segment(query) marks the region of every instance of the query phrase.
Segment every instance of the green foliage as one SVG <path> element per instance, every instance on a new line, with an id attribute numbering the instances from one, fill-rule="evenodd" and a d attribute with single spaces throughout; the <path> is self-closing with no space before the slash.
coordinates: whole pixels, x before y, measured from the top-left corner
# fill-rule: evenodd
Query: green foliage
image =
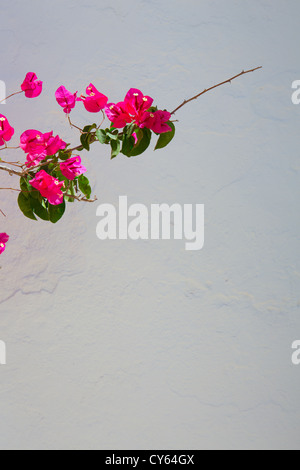
<path id="1" fill-rule="evenodd" d="M 90 199 L 91 195 L 91 187 L 88 178 L 83 175 L 80 175 L 78 178 L 78 182 L 80 191 L 86 196 L 86 198 Z"/>
<path id="2" fill-rule="evenodd" d="M 166 123 L 172 128 L 172 131 L 161 134 L 160 135 L 157 142 L 155 149 L 155 150 L 163 148 L 167 146 L 175 136 L 175 127 L 173 123 L 169 121 L 169 122 Z"/>
<path id="3" fill-rule="evenodd" d="M 24 215 L 26 217 L 33 220 L 37 220 L 34 214 L 29 197 L 26 196 L 25 193 L 21 192 L 20 193 L 18 197 L 18 204 L 20 209 Z"/>
<path id="4" fill-rule="evenodd" d="M 92 124 L 92 125 L 85 126 L 83 129 L 83 133 L 81 135 L 80 140 L 83 147 L 85 149 L 88 151 L 90 150 L 90 143 L 93 141 L 94 137 L 94 135 L 90 133 L 93 129 L 97 128 L 97 125 L 96 124 Z"/>
<path id="5" fill-rule="evenodd" d="M 95 134 L 97 139 L 98 139 L 101 144 L 108 144 L 109 142 L 109 138 L 108 138 L 105 130 L 101 129 L 97 129 Z"/>
<path id="6" fill-rule="evenodd" d="M 65 212 L 66 204 L 65 206 L 65 202 L 63 199 L 63 203 L 58 205 L 51 205 L 49 202 L 48 204 L 49 220 L 54 224 L 58 222 L 61 219 Z"/>
<path id="7" fill-rule="evenodd" d="M 116 158 L 119 154 L 121 150 L 121 142 L 118 138 L 117 140 L 111 140 L 110 145 L 111 143 L 111 159 Z"/>
<path id="8" fill-rule="evenodd" d="M 142 129 L 139 129 L 137 133 L 138 141 L 135 145 L 130 154 L 130 158 L 131 157 L 137 156 L 145 152 L 149 146 L 151 141 L 152 134 L 150 130 L 146 128 Z"/>

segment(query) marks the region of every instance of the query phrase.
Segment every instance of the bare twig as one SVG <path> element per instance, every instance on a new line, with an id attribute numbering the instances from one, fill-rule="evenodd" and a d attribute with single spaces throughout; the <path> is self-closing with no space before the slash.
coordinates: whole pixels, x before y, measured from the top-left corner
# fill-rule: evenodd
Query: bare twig
<path id="1" fill-rule="evenodd" d="M 0 188 L 0 190 L 9 190 L 19 192 L 23 192 L 21 190 L 13 188 Z"/>
<path id="2" fill-rule="evenodd" d="M 20 94 L 24 92 L 22 91 L 18 91 L 20 92 L 16 92 L 8 96 L 2 100 L 0 102 L 1 103 L 14 96 L 18 94 Z"/>
<path id="3" fill-rule="evenodd" d="M 101 111 L 103 116 L 103 118 L 101 122 L 97 128 L 97 129 L 101 129 L 100 128 L 105 120 L 105 118 L 106 118 L 104 113 L 102 109 Z"/>
<path id="4" fill-rule="evenodd" d="M 253 72 L 262 68 L 262 66 L 249 70 L 245 71 L 243 71 L 237 75 L 229 79 L 224 81 L 205 90 L 193 97 L 187 100 L 186 100 L 173 111 L 171 112 L 172 116 L 174 114 L 181 108 L 185 105 L 193 100 L 195 100 L 204 94 L 214 89 L 227 83 L 230 83 L 235 79 L 243 75 Z"/>
<path id="5" fill-rule="evenodd" d="M 0 209 L 1 214 L 5 217 L 6 217 L 5 213 Z"/>
<path id="6" fill-rule="evenodd" d="M 81 133 L 81 134 L 83 133 L 83 129 L 82 129 L 71 122 L 70 116 L 69 114 L 65 115 L 67 116 L 70 126 L 75 128 L 79 130 Z"/>
<path id="7" fill-rule="evenodd" d="M 6 171 L 7 172 L 11 175 L 13 175 L 13 174 L 21 177 L 23 176 L 23 172 L 21 172 L 14 170 L 10 168 L 8 168 L 2 165 L 0 165 L 0 170 Z"/>
<path id="8" fill-rule="evenodd" d="M 22 162 L 9 162 L 5 161 L 2 159 L 0 159 L 0 162 L 6 164 L 14 166 L 21 168 L 24 166 L 20 163 Z"/>
<path id="9" fill-rule="evenodd" d="M 94 199 L 88 199 L 84 197 L 77 196 L 70 194 L 63 194 L 67 197 L 75 199 L 79 201 L 89 202 L 92 203 L 96 201 L 97 201 L 97 197 L 95 195 Z"/>

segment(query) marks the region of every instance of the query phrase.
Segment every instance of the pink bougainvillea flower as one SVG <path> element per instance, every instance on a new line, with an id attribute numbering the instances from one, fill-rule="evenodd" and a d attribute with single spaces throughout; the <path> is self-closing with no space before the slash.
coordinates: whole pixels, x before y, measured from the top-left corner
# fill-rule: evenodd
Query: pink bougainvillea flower
<path id="1" fill-rule="evenodd" d="M 89 112 L 96 113 L 101 111 L 106 105 L 108 101 L 108 97 L 98 91 L 95 86 L 91 83 L 87 88 L 86 91 L 87 96 L 81 95 L 78 99 L 77 97 L 77 101 L 82 101 L 84 105 L 86 110 Z"/>
<path id="2" fill-rule="evenodd" d="M 29 154 L 26 156 L 26 160 L 25 165 L 29 168 L 36 166 L 43 160 L 45 159 L 47 155 L 45 151 L 43 153 L 39 154 Z"/>
<path id="3" fill-rule="evenodd" d="M 10 126 L 10 125 L 6 117 L 1 114 L 0 115 L 0 145 L 4 145 L 7 141 L 11 140 L 11 139 L 14 134 L 14 128 Z"/>
<path id="4" fill-rule="evenodd" d="M 0 233 L 0 254 L 1 254 L 5 251 L 6 245 L 7 241 L 8 243 L 9 237 L 6 233 Z"/>
<path id="5" fill-rule="evenodd" d="M 44 134 L 44 136 L 46 143 L 46 152 L 48 156 L 50 156 L 54 155 L 60 150 L 61 150 L 65 149 L 67 144 L 61 139 L 58 135 L 54 137 L 53 135 L 53 131 L 50 133 Z"/>
<path id="6" fill-rule="evenodd" d="M 106 106 L 105 111 L 107 116 L 116 128 L 120 128 L 125 127 L 127 124 L 135 122 L 139 127 L 145 127 L 143 124 L 145 119 L 144 115 L 151 107 L 153 103 L 153 99 L 149 96 L 145 96 L 139 89 L 131 88 L 126 95 L 124 101 L 116 104 L 111 103 Z"/>
<path id="7" fill-rule="evenodd" d="M 41 193 L 41 195 L 47 199 L 51 205 L 58 205 L 62 203 L 64 197 L 63 193 L 60 189 L 64 186 L 64 182 L 61 182 L 57 179 L 53 177 L 43 170 L 41 170 L 34 176 L 36 177 L 28 182 Z"/>
<path id="8" fill-rule="evenodd" d="M 144 96 L 142 92 L 137 89 L 133 88 L 128 91 L 125 97 L 124 103 L 126 111 L 137 121 L 138 121 L 142 114 L 146 111 L 151 107 L 153 103 L 153 99 L 148 96 Z"/>
<path id="9" fill-rule="evenodd" d="M 35 166 L 47 156 L 55 155 L 58 151 L 65 148 L 66 144 L 58 135 L 54 137 L 53 135 L 53 131 L 43 134 L 42 132 L 35 130 L 31 129 L 26 131 L 21 135 L 20 140 L 20 147 L 25 151 L 23 152 L 28 153 L 26 165 L 29 167 Z"/>
<path id="10" fill-rule="evenodd" d="M 39 155 L 46 151 L 46 146 L 43 133 L 37 130 L 31 129 L 24 131 L 20 137 L 20 146 L 24 151 L 24 152 L 29 154 L 32 155 Z"/>
<path id="11" fill-rule="evenodd" d="M 36 73 L 28 72 L 21 86 L 22 91 L 24 91 L 27 98 L 34 98 L 40 95 L 42 91 L 42 86 L 43 82 L 37 79 Z"/>
<path id="12" fill-rule="evenodd" d="M 63 110 L 68 115 L 75 106 L 77 98 L 77 92 L 73 93 L 73 94 L 69 91 L 63 86 L 61 86 L 56 90 L 55 95 L 57 101 L 60 106 L 64 108 Z"/>
<path id="13" fill-rule="evenodd" d="M 60 164 L 60 168 L 62 173 L 66 178 L 70 180 L 74 180 L 74 179 L 87 171 L 85 167 L 81 165 L 81 158 L 78 156 L 76 156 L 71 158 Z"/>
<path id="14" fill-rule="evenodd" d="M 108 118 L 113 124 L 114 128 L 122 128 L 124 127 L 131 122 L 132 122 L 132 118 L 126 111 L 124 102 L 120 102 L 116 104 L 111 103 L 109 104 L 105 107 L 105 112 Z"/>
<path id="15" fill-rule="evenodd" d="M 158 134 L 169 132 L 172 130 L 170 126 L 166 123 L 171 119 L 171 115 L 170 113 L 166 111 L 161 111 L 159 110 L 152 113 L 151 112 L 147 112 L 142 116 L 141 121 L 140 127 L 142 128 L 145 127 L 149 129 Z"/>

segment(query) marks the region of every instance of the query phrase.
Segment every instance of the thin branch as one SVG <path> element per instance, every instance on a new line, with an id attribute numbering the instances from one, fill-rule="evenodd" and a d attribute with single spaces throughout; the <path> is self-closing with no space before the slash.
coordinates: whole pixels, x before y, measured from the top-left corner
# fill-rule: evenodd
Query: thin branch
<path id="1" fill-rule="evenodd" d="M 250 70 L 244 71 L 225 81 L 224 81 L 205 90 L 193 97 L 187 100 L 186 100 L 173 111 L 171 112 L 172 116 L 174 114 L 181 108 L 185 105 L 193 100 L 195 100 L 204 94 L 216 88 L 225 84 L 230 83 L 235 79 L 243 75 L 253 72 L 262 68 L 262 66 L 261 66 Z"/>
<path id="2" fill-rule="evenodd" d="M 95 195 L 94 199 L 88 199 L 84 197 L 77 196 L 70 194 L 68 194 L 64 193 L 64 196 L 75 199 L 79 201 L 89 202 L 92 203 L 96 201 L 97 201 L 97 197 Z"/>
<path id="3" fill-rule="evenodd" d="M 16 92 L 8 96 L 2 100 L 0 102 L 1 103 L 14 96 L 18 94 L 20 94 L 24 92 L 22 91 L 18 91 L 20 92 Z"/>
<path id="4" fill-rule="evenodd" d="M 1 214 L 5 217 L 6 217 L 6 214 L 0 209 Z"/>
<path id="5" fill-rule="evenodd" d="M 9 190 L 19 192 L 23 192 L 21 190 L 13 188 L 0 188 L 0 190 Z"/>
<path id="6" fill-rule="evenodd" d="M 22 162 L 10 162 L 4 161 L 4 160 L 0 158 L 0 162 L 6 164 L 14 166 L 21 168 L 24 166 L 20 163 Z"/>
<path id="7" fill-rule="evenodd" d="M 22 177 L 24 175 L 23 172 L 19 172 L 10 168 L 8 168 L 2 165 L 0 165 L 0 170 L 6 171 L 7 172 L 11 175 L 14 175 L 12 174 Z"/>
<path id="8" fill-rule="evenodd" d="M 106 118 L 104 113 L 102 109 L 101 111 L 103 116 L 103 118 L 101 122 L 97 128 L 97 129 L 101 129 L 100 128 L 105 120 L 105 118 Z"/>
<path id="9" fill-rule="evenodd" d="M 75 128 L 77 129 L 82 133 L 83 133 L 83 129 L 82 129 L 71 122 L 70 115 L 68 114 L 66 115 L 69 122 L 70 126 Z"/>
<path id="10" fill-rule="evenodd" d="M 5 147 L 1 148 L 0 151 L 4 150 L 19 149 L 20 147 L 21 146 L 15 147 L 8 147 L 6 144 Z"/>

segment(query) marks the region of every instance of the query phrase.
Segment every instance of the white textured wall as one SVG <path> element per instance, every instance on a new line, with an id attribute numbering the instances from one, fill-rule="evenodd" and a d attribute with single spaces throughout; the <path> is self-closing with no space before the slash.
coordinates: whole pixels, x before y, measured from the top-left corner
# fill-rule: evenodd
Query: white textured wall
<path id="1" fill-rule="evenodd" d="M 111 162 L 106 148 L 96 145 L 85 159 L 98 201 L 116 204 L 120 195 L 128 195 L 129 203 L 205 203 L 206 212 L 206 242 L 202 252 L 185 252 L 183 242 L 100 242 L 96 237 L 96 205 L 70 205 L 63 221 L 56 226 L 24 219 L 16 205 L 15 194 L 1 192 L 1 208 L 9 217 L 0 219 L 0 229 L 12 235 L 6 253 L 1 257 L 0 306 L 0 339 L 7 344 L 7 366 L 0 366 L 0 448 L 32 449 L 197 448 L 300 448 L 300 369 L 291 364 L 291 343 L 300 338 L 299 191 L 299 138 L 300 108 L 291 104 L 291 82 L 300 78 L 298 42 L 300 6 L 298 0 L 113 0 L 42 0 L 14 0 L 1 3 L 1 80 L 5 81 L 9 92 L 16 90 L 27 71 L 35 71 L 44 82 L 44 92 L 38 100 L 28 100 L 19 95 L 0 107 L 19 133 L 29 128 L 55 132 L 77 144 L 77 133 L 69 128 L 53 94 L 60 85 L 82 92 L 91 81 L 113 101 L 121 100 L 130 87 L 137 87 L 154 98 L 159 107 L 173 109 L 185 98 L 246 68 L 263 65 L 264 69 L 208 94 L 179 111 L 176 141 L 167 149 L 130 160 L 123 156 Z M 93 119 L 80 105 L 72 117 L 80 124 Z M 17 181 L 1 173 L 1 185 L 17 185 Z"/>

